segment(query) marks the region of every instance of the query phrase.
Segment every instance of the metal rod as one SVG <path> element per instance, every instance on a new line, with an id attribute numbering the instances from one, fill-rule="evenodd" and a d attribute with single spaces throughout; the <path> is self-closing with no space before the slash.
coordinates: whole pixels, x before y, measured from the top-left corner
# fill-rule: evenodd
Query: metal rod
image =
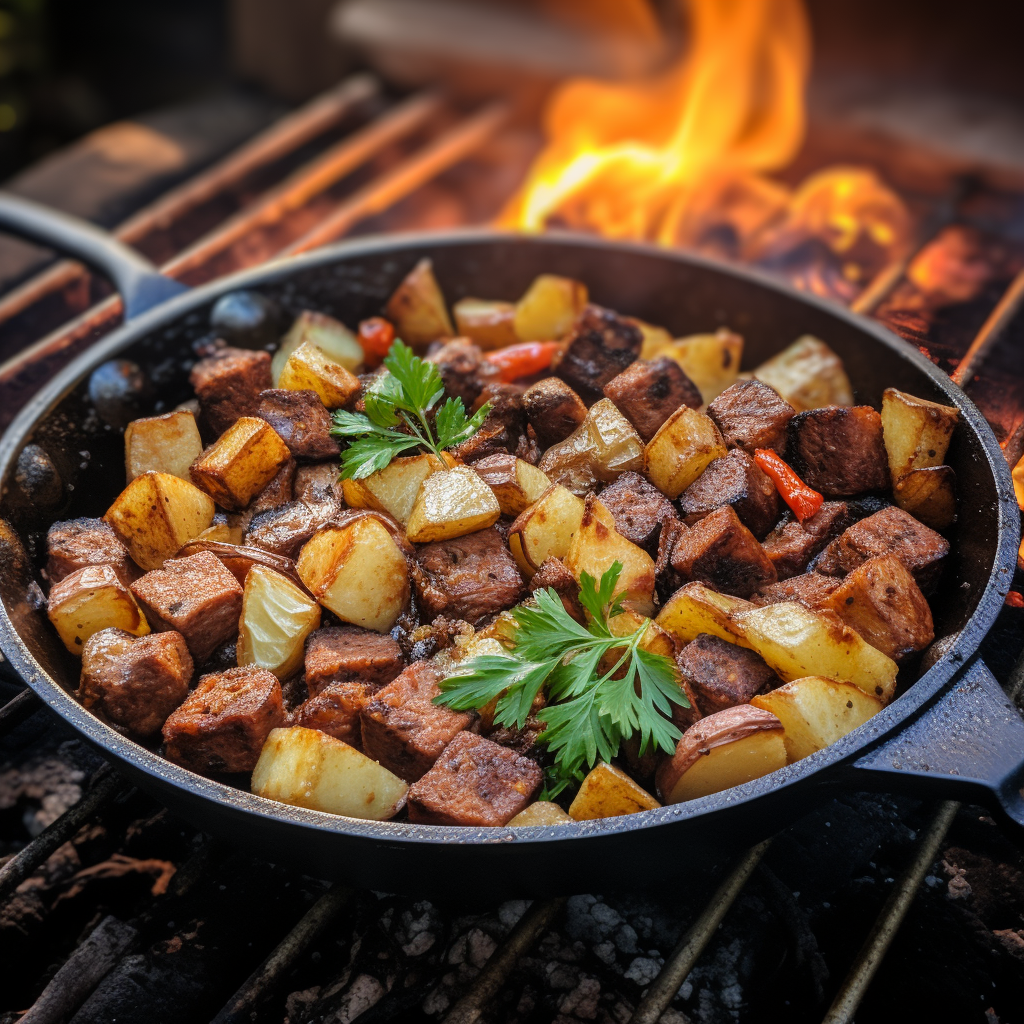
<path id="1" fill-rule="evenodd" d="M 535 901 L 513 928 L 503 942 L 492 954 L 471 986 L 443 1020 L 443 1024 L 474 1024 L 482 1015 L 504 985 L 519 959 L 527 952 L 550 925 L 567 901 L 564 897 Z"/>
<path id="2" fill-rule="evenodd" d="M 974 339 L 961 361 L 951 376 L 954 383 L 962 387 L 975 375 L 993 347 L 1024 304 L 1024 271 L 1020 271 L 993 310 Z"/>
<path id="3" fill-rule="evenodd" d="M 328 926 L 352 898 L 353 889 L 336 884 L 316 902 L 274 950 L 242 985 L 213 1020 L 212 1024 L 226 1024 L 249 1019 L 251 1011 L 282 978 L 303 952 Z"/>
<path id="4" fill-rule="evenodd" d="M 0 902 L 6 900 L 17 888 L 25 880 L 61 846 L 73 838 L 90 819 L 117 796 L 125 786 L 123 779 L 115 773 L 109 765 L 104 765 L 93 775 L 92 784 L 80 801 L 59 817 L 26 846 L 0 868 Z"/>
<path id="5" fill-rule="evenodd" d="M 15 728 L 33 714 L 41 706 L 41 701 L 31 689 L 26 688 L 0 709 L 0 737 Z"/>
<path id="6" fill-rule="evenodd" d="M 862 293 L 853 300 L 849 307 L 851 311 L 867 316 L 875 312 L 884 300 L 888 298 L 902 280 L 911 260 L 924 248 L 925 242 L 906 257 L 889 264 L 881 270 Z"/>
<path id="7" fill-rule="evenodd" d="M 769 847 L 771 838 L 749 849 L 735 866 L 713 895 L 701 914 L 681 939 L 642 998 L 630 1019 L 628 1024 L 655 1024 L 670 1004 L 723 919 Z"/>

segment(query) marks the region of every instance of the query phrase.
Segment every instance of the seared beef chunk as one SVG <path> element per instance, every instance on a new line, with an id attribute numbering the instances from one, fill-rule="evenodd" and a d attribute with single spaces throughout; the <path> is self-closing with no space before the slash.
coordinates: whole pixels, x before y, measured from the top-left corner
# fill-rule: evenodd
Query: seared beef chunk
<path id="1" fill-rule="evenodd" d="M 339 477 L 339 465 L 336 460 L 297 467 L 293 485 L 293 495 L 295 499 L 303 500 L 310 506 L 329 499 L 343 504 L 342 486 Z"/>
<path id="2" fill-rule="evenodd" d="M 272 388 L 270 353 L 226 347 L 195 364 L 191 372 L 190 381 L 200 402 L 201 415 L 210 431 L 218 435 L 231 427 L 240 416 L 255 416 L 261 391 Z"/>
<path id="3" fill-rule="evenodd" d="M 592 404 L 604 396 L 603 388 L 638 358 L 643 342 L 642 332 L 635 322 L 612 311 L 590 303 L 578 317 L 566 345 L 553 364 L 554 373 L 572 387 L 586 403 Z"/>
<path id="4" fill-rule="evenodd" d="M 465 463 L 472 463 L 497 453 L 508 453 L 535 463 L 538 454 L 527 437 L 527 420 L 522 398 L 524 389 L 519 385 L 498 383 L 485 386 L 474 404 L 473 411 L 479 410 L 485 402 L 491 402 L 491 407 L 479 431 L 470 438 L 451 449 L 453 455 Z"/>
<path id="5" fill-rule="evenodd" d="M 819 572 L 839 576 L 847 574 L 870 558 L 889 553 L 895 554 L 910 572 L 925 595 L 933 592 L 942 571 L 949 544 L 941 535 L 920 523 L 909 514 L 894 506 L 890 506 L 854 524 L 824 550 L 812 568 Z"/>
<path id="6" fill-rule="evenodd" d="M 294 457 L 313 460 L 330 458 L 339 454 L 340 448 L 338 443 L 329 433 L 332 424 L 330 415 L 317 394 L 311 390 L 268 389 L 260 394 L 256 415 L 269 423 L 286 444 Z"/>
<path id="7" fill-rule="evenodd" d="M 149 571 L 130 587 L 152 627 L 157 630 L 176 630 L 184 636 L 194 661 L 201 665 L 219 645 L 233 638 L 237 633 L 242 604 L 243 590 L 235 578 L 216 556 L 206 550 L 185 558 L 167 560 L 162 569 Z"/>
<path id="8" fill-rule="evenodd" d="M 446 397 L 460 398 L 467 409 L 471 408 L 487 383 L 496 382 L 500 372 L 494 364 L 485 359 L 482 350 L 466 338 L 457 338 L 435 347 L 431 347 L 427 359 L 437 365 L 445 386 Z"/>
<path id="9" fill-rule="evenodd" d="M 626 472 L 600 493 L 599 499 L 612 515 L 617 531 L 627 539 L 648 551 L 652 556 L 656 554 L 663 523 L 676 517 L 675 509 L 667 497 L 657 488 L 643 477 L 635 472 Z"/>
<path id="10" fill-rule="evenodd" d="M 816 610 L 827 606 L 828 600 L 841 582 L 835 577 L 812 572 L 788 578 L 759 589 L 750 599 L 756 603 L 764 605 L 795 601 L 812 610 Z"/>
<path id="11" fill-rule="evenodd" d="M 451 741 L 431 769 L 409 789 L 407 806 L 410 820 L 419 823 L 473 826 L 502 826 L 526 807 L 540 787 L 543 775 L 541 768 L 533 761 L 480 736 L 462 732 Z"/>
<path id="12" fill-rule="evenodd" d="M 524 583 L 514 560 L 496 529 L 490 528 L 457 538 L 426 544 L 418 548 L 412 574 L 418 603 L 425 617 L 432 618 L 440 614 L 453 618 L 459 618 L 476 625 L 488 617 L 515 604 L 523 594 Z"/>
<path id="13" fill-rule="evenodd" d="M 407 782 L 414 782 L 428 771 L 454 736 L 469 725 L 472 716 L 433 703 L 433 698 L 440 693 L 437 684 L 440 673 L 430 662 L 420 661 L 412 664 L 389 684 L 373 696 L 361 712 L 361 732 L 364 753 Z"/>
<path id="14" fill-rule="evenodd" d="M 246 510 L 249 519 L 265 511 L 279 507 L 293 500 L 294 494 L 294 483 L 297 467 L 294 460 L 288 460 L 266 486 L 255 496 Z"/>
<path id="15" fill-rule="evenodd" d="M 663 522 L 658 542 L 657 554 L 655 560 L 655 572 L 658 596 L 664 601 L 687 581 L 672 567 L 672 556 L 676 545 L 684 534 L 689 533 L 689 528 L 676 517 Z"/>
<path id="16" fill-rule="evenodd" d="M 579 583 L 570 571 L 559 558 L 551 556 L 544 561 L 531 580 L 529 587 L 531 593 L 547 588 L 553 589 L 558 595 L 567 613 L 583 625 L 586 621 L 585 612 L 579 598 Z"/>
<path id="17" fill-rule="evenodd" d="M 108 524 L 101 519 L 81 518 L 73 520 L 54 523 L 47 532 L 48 559 L 45 574 L 52 586 L 79 569 L 97 565 L 109 565 L 126 585 L 136 578 L 138 571 L 128 554 L 127 549 Z"/>
<path id="18" fill-rule="evenodd" d="M 539 720 L 538 714 L 546 705 L 546 700 L 542 692 L 535 697 L 524 726 L 520 729 L 514 725 L 508 726 L 496 724 L 492 719 L 486 720 L 486 709 L 482 709 L 479 727 L 471 730 L 485 736 L 492 741 L 526 756 L 536 759 L 539 752 L 537 745 L 538 738 L 545 728 L 545 723 Z M 494 705 L 487 706 L 493 710 Z"/>
<path id="19" fill-rule="evenodd" d="M 172 761 L 200 774 L 215 772 L 252 772 L 257 762 L 262 748 L 271 730 L 283 725 L 286 719 L 280 683 L 271 671 L 255 666 L 243 666 L 203 676 L 194 691 L 167 719 L 162 729 L 166 756 Z"/>
<path id="20" fill-rule="evenodd" d="M 779 497 L 773 482 L 745 451 L 733 448 L 726 456 L 713 460 L 701 474 L 679 498 L 680 508 L 686 523 L 691 526 L 716 509 L 729 505 L 733 508 L 741 521 L 760 541 L 768 534 L 777 520 L 779 512 Z"/>
<path id="21" fill-rule="evenodd" d="M 585 419 L 587 410 L 579 396 L 563 381 L 550 376 L 529 387 L 523 395 L 523 402 L 526 414 L 541 448 L 545 449 L 567 438 Z"/>
<path id="22" fill-rule="evenodd" d="M 848 503 L 839 501 L 825 501 L 815 514 L 801 522 L 789 511 L 762 543 L 765 550 L 775 567 L 780 580 L 803 573 L 816 555 L 855 520 Z"/>
<path id="23" fill-rule="evenodd" d="M 724 593 L 746 598 L 756 590 L 776 579 L 774 567 L 755 537 L 742 523 L 731 506 L 726 506 L 713 512 L 676 537 L 669 559 L 672 568 L 683 582 L 699 580 Z"/>
<path id="24" fill-rule="evenodd" d="M 302 703 L 296 710 L 291 720 L 292 725 L 319 730 L 345 742 L 357 749 L 361 749 L 360 713 L 370 698 L 369 688 L 359 682 L 337 682 L 331 683 Z"/>
<path id="25" fill-rule="evenodd" d="M 886 489 L 891 485 L 880 414 L 869 406 L 846 407 L 829 406 L 800 413 L 790 420 L 788 453 L 794 468 L 807 484 L 827 497 L 844 497 L 868 491 Z"/>
<path id="26" fill-rule="evenodd" d="M 255 515 L 250 521 L 245 537 L 245 543 L 265 551 L 281 554 L 293 559 L 297 557 L 300 549 L 319 529 L 327 524 L 339 511 L 339 505 L 332 499 L 309 504 L 301 500 L 294 500 Z"/>
<path id="27" fill-rule="evenodd" d="M 184 639 L 179 633 L 171 631 L 136 637 L 121 629 L 107 628 L 96 633 L 84 644 L 78 698 L 85 707 L 101 715 L 116 728 L 133 738 L 144 739 L 158 732 L 169 714 L 186 698 L 193 671 L 193 663 Z"/>
<path id="28" fill-rule="evenodd" d="M 706 716 L 721 710 L 749 702 L 753 696 L 764 693 L 780 684 L 780 680 L 757 653 L 708 634 L 701 633 L 678 654 L 677 663 L 684 678 L 689 682 L 702 715 Z"/>
<path id="29" fill-rule="evenodd" d="M 305 655 L 305 675 L 309 693 L 314 696 L 332 684 L 357 682 L 366 686 L 371 692 L 391 682 L 401 673 L 405 666 L 400 646 L 393 637 L 355 626 L 324 627 L 314 632 L 307 640 Z"/>
<path id="30" fill-rule="evenodd" d="M 759 449 L 772 449 L 781 455 L 785 454 L 788 436 L 787 427 L 796 410 L 770 386 L 758 380 L 747 380 L 731 385 L 708 405 L 707 413 L 715 422 L 729 446 L 742 448 L 752 455 Z"/>
<path id="31" fill-rule="evenodd" d="M 651 362 L 637 360 L 604 386 L 604 394 L 634 426 L 645 443 L 650 441 L 667 419 L 682 405 L 697 409 L 703 402 L 700 392 L 677 363 L 664 356 Z"/>

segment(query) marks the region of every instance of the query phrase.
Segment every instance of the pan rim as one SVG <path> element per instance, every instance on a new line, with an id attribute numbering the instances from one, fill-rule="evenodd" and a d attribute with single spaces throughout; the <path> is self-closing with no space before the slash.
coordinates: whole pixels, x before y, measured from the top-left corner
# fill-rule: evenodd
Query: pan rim
<path id="1" fill-rule="evenodd" d="M 529 235 L 474 228 L 381 235 L 342 242 L 298 256 L 279 259 L 220 278 L 177 296 L 130 321 L 79 355 L 32 397 L 0 438 L 0 479 L 7 479 L 15 456 L 31 436 L 35 425 L 96 366 L 155 329 L 170 324 L 228 291 L 276 282 L 306 270 L 390 251 L 399 257 L 403 251 L 427 246 L 443 248 L 472 244 L 555 246 L 567 244 L 623 254 L 633 253 L 719 273 L 816 309 L 872 337 L 925 374 L 960 411 L 980 443 L 997 489 L 997 547 L 983 594 L 949 651 L 908 690 L 865 724 L 824 750 L 761 778 L 709 796 L 627 816 L 549 826 L 479 828 L 367 821 L 280 803 L 190 772 L 118 733 L 87 711 L 42 668 L 21 640 L 5 607 L 0 601 L 0 649 L 35 693 L 87 740 L 137 772 L 218 805 L 285 826 L 299 826 L 377 842 L 483 846 L 521 842 L 562 842 L 667 826 L 695 818 L 708 818 L 797 784 L 834 782 L 834 770 L 912 720 L 968 664 L 1001 609 L 1016 560 L 1018 513 L 1009 470 L 992 430 L 969 398 L 927 358 L 879 324 L 818 296 L 805 294 L 763 272 L 680 251 L 560 231 Z"/>

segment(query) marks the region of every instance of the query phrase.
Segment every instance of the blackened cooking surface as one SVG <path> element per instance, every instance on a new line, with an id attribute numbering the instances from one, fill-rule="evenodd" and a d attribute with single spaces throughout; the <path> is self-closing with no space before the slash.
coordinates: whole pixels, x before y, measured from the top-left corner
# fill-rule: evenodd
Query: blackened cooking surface
<path id="1" fill-rule="evenodd" d="M 12 662 L 51 705 L 90 738 L 147 775 L 171 804 L 181 789 L 217 801 L 239 827 L 243 818 L 299 824 L 339 835 L 393 841 L 521 845 L 531 839 L 557 840 L 621 833 L 731 811 L 758 795 L 778 792 L 846 758 L 903 721 L 944 685 L 975 649 L 996 616 L 1009 585 L 1017 544 L 1017 513 L 1008 470 L 993 436 L 973 404 L 924 358 L 878 326 L 756 275 L 675 253 L 558 235 L 535 238 L 463 232 L 433 236 L 391 237 L 335 247 L 290 262 L 274 264 L 204 287 L 140 318 L 81 357 L 24 411 L 0 444 L 0 463 L 5 479 L 4 515 L 16 526 L 37 564 L 45 554 L 45 528 L 56 519 L 102 515 L 124 483 L 123 438 L 97 417 L 85 392 L 90 369 L 114 355 L 137 361 L 152 382 L 152 395 L 138 415 L 168 410 L 192 395 L 188 382 L 193 342 L 207 336 L 209 308 L 219 295 L 239 287 L 256 287 L 293 315 L 306 308 L 326 312 L 350 324 L 379 313 L 392 291 L 420 257 L 429 256 L 449 304 L 469 294 L 512 300 L 541 272 L 560 274 L 586 281 L 593 301 L 668 328 L 676 337 L 727 325 L 745 337 L 744 365 L 753 367 L 803 334 L 816 334 L 840 355 L 855 389 L 855 401 L 879 407 L 886 386 L 961 408 L 961 419 L 946 460 L 957 473 L 959 510 L 948 567 L 933 605 L 937 637 L 960 634 L 945 656 L 921 681 L 859 730 L 810 758 L 736 789 L 639 815 L 541 828 L 487 830 L 359 821 L 275 803 L 189 773 L 108 729 L 37 671 L 40 667 L 67 691 L 77 687 L 78 662 L 65 652 L 44 615 L 26 602 L 16 572 L 3 572 L 0 586 L 5 606 L 36 663 L 25 657 L 13 636 L 4 636 L 3 649 Z M 20 499 L 11 470 L 27 440 L 46 448 L 69 488 L 64 504 L 43 514 Z M 193 816 L 208 817 L 218 809 L 192 806 Z M 755 815 L 764 831 L 774 818 Z M 54 408 L 32 430 L 31 420 Z"/>

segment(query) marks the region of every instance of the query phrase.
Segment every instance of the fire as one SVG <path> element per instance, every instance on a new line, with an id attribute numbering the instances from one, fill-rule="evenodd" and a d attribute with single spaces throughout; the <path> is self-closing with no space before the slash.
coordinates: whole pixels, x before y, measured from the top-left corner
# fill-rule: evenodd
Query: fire
<path id="1" fill-rule="evenodd" d="M 768 262 L 814 238 L 844 263 L 843 275 L 857 276 L 853 267 L 895 258 L 906 244 L 910 224 L 902 201 L 869 170 L 841 167 L 816 174 L 795 191 L 766 176 L 787 167 L 803 143 L 806 125 L 804 94 L 810 66 L 810 32 L 802 0 L 680 0 L 689 24 L 688 49 L 676 64 L 654 79 L 624 84 L 581 79 L 567 81 L 554 92 L 544 116 L 547 144 L 502 217 L 503 224 L 533 233 L 555 225 L 596 232 L 612 238 L 653 241 Z"/>

